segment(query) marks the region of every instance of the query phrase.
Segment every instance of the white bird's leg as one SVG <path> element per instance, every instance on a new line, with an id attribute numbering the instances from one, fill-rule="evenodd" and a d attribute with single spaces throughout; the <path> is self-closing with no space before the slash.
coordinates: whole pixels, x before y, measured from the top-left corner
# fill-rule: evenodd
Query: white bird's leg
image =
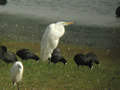
<path id="1" fill-rule="evenodd" d="M 48 64 L 52 63 L 51 62 L 51 58 L 48 58 Z"/>
<path id="2" fill-rule="evenodd" d="M 14 87 L 16 84 L 15 80 L 13 78 L 12 83 Z"/>
<path id="3" fill-rule="evenodd" d="M 93 68 L 93 64 L 90 69 L 92 70 Z"/>
<path id="4" fill-rule="evenodd" d="M 39 63 L 39 59 L 38 61 L 35 63 Z"/>
<path id="5" fill-rule="evenodd" d="M 17 83 L 17 90 L 21 90 L 19 88 L 19 83 Z"/>

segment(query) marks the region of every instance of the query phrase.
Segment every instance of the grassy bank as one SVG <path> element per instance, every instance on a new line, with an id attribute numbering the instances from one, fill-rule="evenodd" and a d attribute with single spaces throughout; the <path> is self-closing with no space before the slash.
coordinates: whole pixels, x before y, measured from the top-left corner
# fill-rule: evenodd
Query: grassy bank
<path id="1" fill-rule="evenodd" d="M 40 61 L 39 63 L 34 62 L 36 61 L 31 60 L 23 62 L 24 66 L 24 76 L 20 86 L 21 90 L 119 90 L 120 88 L 119 84 L 120 82 L 120 65 L 119 67 L 120 62 L 119 49 L 112 49 L 108 52 L 107 50 L 102 49 L 98 49 L 87 47 L 76 46 L 70 45 L 60 44 L 59 46 L 61 49 L 63 54 L 67 60 L 68 62 L 68 64 L 64 66 L 62 63 L 54 64 L 48 64 L 48 62 L 44 62 Z M 82 66 L 78 69 L 74 62 L 73 61 L 73 57 L 77 52 L 85 53 L 89 52 L 93 52 L 96 53 L 100 61 L 100 67 L 95 65 L 93 69 L 91 71 L 88 67 Z M 12 64 L 10 64 L 7 66 L 4 62 L 0 61 L 0 90 L 16 90 L 16 87 L 13 87 L 10 78 L 10 69 Z M 6 42 L 5 41 L 0 44 L 5 45 L 9 48 L 10 51 L 15 52 L 19 49 L 22 48 L 28 48 L 35 52 L 38 56 L 40 53 L 40 45 L 39 43 L 23 42 L 12 41 Z"/>
<path id="2" fill-rule="evenodd" d="M 93 25 L 85 25 L 81 23 L 79 26 L 76 22 L 74 24 L 68 27 L 64 27 L 66 28 L 66 31 L 64 35 L 61 39 L 61 42 L 63 42 L 67 44 L 75 44 L 83 46 L 95 47 L 100 48 L 116 48 L 120 47 L 120 28 L 119 26 L 113 27 L 108 27 Z M 6 41 L 11 40 L 21 41 L 38 42 L 40 41 L 43 34 L 48 24 L 55 22 L 58 22 L 56 21 L 49 21 L 48 19 L 42 18 L 36 18 L 19 15 L 11 15 L 3 13 L 1 14 L 0 12 L 0 43 L 2 39 L 4 42 L 7 37 L 7 39 Z"/>

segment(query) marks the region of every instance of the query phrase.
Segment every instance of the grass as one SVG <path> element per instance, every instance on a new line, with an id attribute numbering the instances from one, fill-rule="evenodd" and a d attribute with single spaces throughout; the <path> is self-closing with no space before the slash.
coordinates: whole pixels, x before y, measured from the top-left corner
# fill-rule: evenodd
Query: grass
<path id="1" fill-rule="evenodd" d="M 23 62 L 24 68 L 24 72 L 23 79 L 20 85 L 20 89 L 23 90 L 120 90 L 120 85 L 119 87 L 120 79 L 120 65 L 119 67 L 120 62 L 120 58 L 119 54 L 120 52 L 118 48 L 116 49 L 111 49 L 110 53 L 103 49 L 99 49 L 86 47 L 82 47 L 75 45 L 69 45 L 61 44 L 61 42 L 59 46 L 61 49 L 63 54 L 67 60 L 68 62 L 68 64 L 64 66 L 62 63 L 52 64 L 48 64 L 48 62 L 39 61 L 39 63 L 34 62 L 36 61 L 31 60 L 25 61 Z M 94 67 L 91 71 L 88 67 L 84 66 L 80 66 L 78 69 L 77 67 L 73 60 L 73 56 L 79 52 L 85 53 L 90 52 L 95 52 L 97 55 L 100 61 L 100 66 L 94 65 Z M 12 85 L 10 77 L 10 69 L 12 65 L 12 64 L 7 65 L 7 64 L 1 61 L 0 62 L 0 90 L 16 90 L 17 88 Z M 7 46 L 8 47 L 10 51 L 15 52 L 19 49 L 22 48 L 28 48 L 35 52 L 38 56 L 40 52 L 40 45 L 39 43 L 23 42 L 11 41 L 9 42 L 2 42 L 2 44 Z"/>

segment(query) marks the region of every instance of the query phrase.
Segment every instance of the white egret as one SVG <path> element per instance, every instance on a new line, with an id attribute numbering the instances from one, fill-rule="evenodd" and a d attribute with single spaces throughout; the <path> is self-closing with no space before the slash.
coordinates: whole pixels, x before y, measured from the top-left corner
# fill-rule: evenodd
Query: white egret
<path id="1" fill-rule="evenodd" d="M 14 63 L 11 69 L 11 76 L 12 82 L 14 86 L 17 85 L 18 90 L 19 90 L 19 83 L 22 79 L 23 75 L 23 66 L 22 62 L 18 61 Z"/>
<path id="2" fill-rule="evenodd" d="M 56 22 L 58 23 L 53 23 L 49 25 L 48 26 L 45 31 L 41 40 L 41 44 L 39 45 L 41 45 L 40 52 L 40 58 L 44 61 L 49 59 L 47 58 L 51 58 L 51 55 L 53 51 L 57 46 L 59 42 L 59 39 L 64 35 L 65 31 L 65 27 L 63 27 L 71 24 L 73 24 L 73 22 Z"/>

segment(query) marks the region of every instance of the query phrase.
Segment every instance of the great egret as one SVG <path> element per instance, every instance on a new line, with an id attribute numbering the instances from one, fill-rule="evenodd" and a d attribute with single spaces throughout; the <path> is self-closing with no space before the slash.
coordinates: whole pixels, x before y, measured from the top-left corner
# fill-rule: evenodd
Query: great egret
<path id="1" fill-rule="evenodd" d="M 17 85 L 18 90 L 19 90 L 19 83 L 22 79 L 23 75 L 23 66 L 22 62 L 18 61 L 14 63 L 11 69 L 11 77 L 13 85 Z"/>
<path id="2" fill-rule="evenodd" d="M 34 53 L 30 50 L 28 49 L 21 49 L 16 52 L 16 54 L 23 60 L 31 59 L 35 59 L 37 62 L 39 59 L 39 57 Z"/>
<path id="3" fill-rule="evenodd" d="M 0 47 L 0 59 L 7 63 L 12 63 L 18 60 L 17 59 L 17 58 L 15 54 L 11 52 L 8 51 L 6 46 L 2 45 Z"/>
<path id="4" fill-rule="evenodd" d="M 74 23 L 72 22 L 56 22 L 58 23 L 53 23 L 49 25 L 48 26 L 45 31 L 41 40 L 41 45 L 40 54 L 40 58 L 44 61 L 49 59 L 47 58 L 51 58 L 51 55 L 53 51 L 57 46 L 59 42 L 59 39 L 64 35 L 65 31 L 64 25 L 65 26 L 72 24 Z"/>

